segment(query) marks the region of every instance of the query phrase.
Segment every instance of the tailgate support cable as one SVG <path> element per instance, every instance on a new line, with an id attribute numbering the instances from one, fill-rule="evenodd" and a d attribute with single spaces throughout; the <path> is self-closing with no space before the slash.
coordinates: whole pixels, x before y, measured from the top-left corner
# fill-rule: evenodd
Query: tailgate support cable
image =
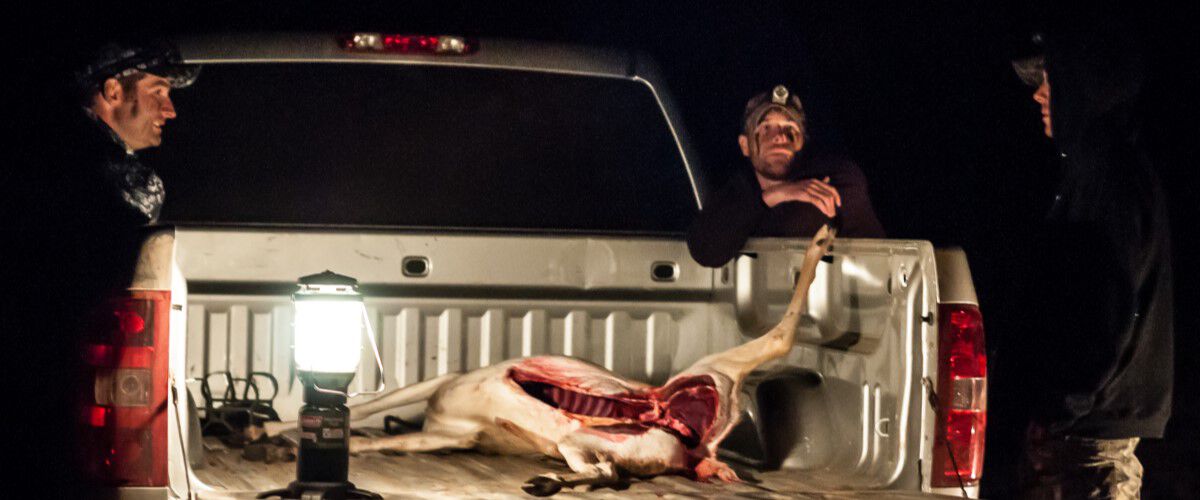
<path id="1" fill-rule="evenodd" d="M 951 464 L 954 469 L 962 494 L 963 498 L 969 498 L 952 448 L 948 440 L 943 440 L 949 457 L 951 461 Z M 933 408 L 936 415 L 940 420 L 942 416 L 938 396 L 929 377 L 924 377 L 922 381 L 929 392 L 929 402 Z"/>
<path id="2" fill-rule="evenodd" d="M 183 465 L 185 472 L 185 481 L 187 488 L 187 498 L 190 500 L 194 498 L 191 481 L 191 468 L 187 453 L 186 441 L 182 431 L 181 418 L 178 403 L 178 393 L 177 388 L 172 382 L 171 387 L 172 403 L 175 407 L 175 418 L 178 437 L 180 441 L 180 447 L 183 458 Z"/>

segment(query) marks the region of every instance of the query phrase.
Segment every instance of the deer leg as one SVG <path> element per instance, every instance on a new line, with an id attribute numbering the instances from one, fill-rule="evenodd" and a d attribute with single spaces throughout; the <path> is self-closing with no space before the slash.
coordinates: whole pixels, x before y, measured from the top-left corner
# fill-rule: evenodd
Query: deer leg
<path id="1" fill-rule="evenodd" d="M 829 250 L 834 238 L 834 231 L 825 225 L 817 233 L 806 251 L 792 298 L 780 323 L 770 331 L 759 338 L 725 351 L 707 356 L 696 362 L 689 371 L 704 368 L 724 374 L 734 380 L 743 380 L 753 370 L 766 362 L 786 356 L 791 349 L 795 334 L 810 285 L 814 280 L 818 263 L 823 255 Z"/>
<path id="2" fill-rule="evenodd" d="M 355 436 L 350 438 L 350 453 L 373 451 L 425 452 L 443 450 L 470 449 L 474 447 L 478 439 L 478 433 L 459 435 L 431 432 L 417 432 L 415 433 L 382 437 L 361 437 Z"/>
<path id="3" fill-rule="evenodd" d="M 353 416 L 352 425 L 359 423 L 371 416 L 388 410 L 427 400 L 443 385 L 458 378 L 460 374 L 452 373 L 414 384 L 390 390 L 370 400 L 348 406 Z M 273 437 L 287 430 L 296 428 L 298 423 L 294 420 L 274 422 L 264 422 L 262 431 L 268 436 Z"/>
<path id="4" fill-rule="evenodd" d="M 522 486 L 522 490 L 534 496 L 549 496 L 555 494 L 563 488 L 574 488 L 575 486 L 586 485 L 592 488 L 605 487 L 611 487 L 615 489 L 624 489 L 629 484 L 620 478 L 612 462 L 602 461 L 597 461 L 594 455 L 587 454 L 576 448 L 570 447 L 560 447 L 560 451 L 573 472 L 564 474 L 549 473 L 540 475 L 529 480 Z"/>

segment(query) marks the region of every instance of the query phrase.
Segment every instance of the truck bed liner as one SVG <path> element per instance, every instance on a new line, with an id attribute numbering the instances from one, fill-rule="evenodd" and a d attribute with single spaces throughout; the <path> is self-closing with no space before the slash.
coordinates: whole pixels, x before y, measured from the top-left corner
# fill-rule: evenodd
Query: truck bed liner
<path id="1" fill-rule="evenodd" d="M 350 481 L 359 487 L 379 493 L 388 499 L 423 498 L 496 498 L 528 499 L 535 498 L 522 492 L 521 486 L 526 480 L 547 472 L 570 473 L 564 463 L 537 456 L 505 456 L 485 454 L 475 451 L 391 455 L 368 453 L 350 457 Z M 906 494 L 899 492 L 827 491 L 806 483 L 806 473 L 793 470 L 759 471 L 734 463 L 734 467 L 746 482 L 739 484 L 699 483 L 680 476 L 661 476 L 646 480 L 634 480 L 629 489 L 622 491 L 605 488 L 589 492 L 583 487 L 564 490 L 551 498 L 618 498 L 641 497 L 672 498 L 807 498 L 820 499 L 853 498 L 934 498 L 938 495 Z M 199 493 L 200 499 L 252 499 L 258 492 L 285 486 L 295 479 L 295 462 L 262 463 L 243 460 L 240 450 L 226 448 L 213 438 L 206 438 L 206 466 L 194 471 L 202 483 L 222 491 Z"/>

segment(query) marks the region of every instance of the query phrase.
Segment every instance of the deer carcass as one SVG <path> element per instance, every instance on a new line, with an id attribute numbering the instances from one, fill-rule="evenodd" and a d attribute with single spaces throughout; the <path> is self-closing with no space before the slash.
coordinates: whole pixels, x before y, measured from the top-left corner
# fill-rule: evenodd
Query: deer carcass
<path id="1" fill-rule="evenodd" d="M 394 390 L 367 402 L 350 407 L 356 420 L 415 402 L 428 401 L 423 431 L 395 436 L 351 439 L 351 452 L 390 450 L 414 452 L 455 449 L 472 449 L 501 454 L 538 453 L 565 461 L 575 474 L 554 479 L 568 485 L 615 479 L 621 471 L 638 477 L 680 472 L 701 481 L 714 478 L 729 482 L 739 480 L 735 472 L 716 458 L 718 445 L 738 422 L 743 404 L 740 400 L 741 385 L 749 373 L 766 362 L 784 357 L 790 351 L 804 302 L 819 261 L 833 241 L 833 231 L 823 227 L 806 252 L 794 294 L 780 323 L 762 337 L 728 350 L 706 356 L 659 387 L 630 381 L 592 363 L 564 356 L 542 356 L 510 360 L 461 374 L 450 374 Z M 295 422 L 270 422 L 265 430 L 272 435 L 294 426 Z"/>

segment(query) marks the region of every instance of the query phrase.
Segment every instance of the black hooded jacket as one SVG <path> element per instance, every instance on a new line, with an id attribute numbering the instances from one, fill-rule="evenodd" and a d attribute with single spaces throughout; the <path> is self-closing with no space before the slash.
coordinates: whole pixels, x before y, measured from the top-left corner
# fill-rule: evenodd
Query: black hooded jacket
<path id="1" fill-rule="evenodd" d="M 21 312 L 6 328 L 19 340 L 12 354 L 17 362 L 8 364 L 11 384 L 29 395 L 17 398 L 35 422 L 25 425 L 33 431 L 16 433 L 12 445 L 16 452 L 32 458 L 25 468 L 51 493 L 64 498 L 87 498 L 95 495 L 95 486 L 85 474 L 88 457 L 79 454 L 79 443 L 87 437 L 79 434 L 79 405 L 89 393 L 90 370 L 79 353 L 86 334 L 95 333 L 88 326 L 91 313 L 104 305 L 104 301 L 130 284 L 146 226 L 162 198 L 161 180 L 139 162 L 102 122 L 90 118 L 71 102 L 63 104 L 28 130 L 38 142 L 35 154 L 22 155 L 13 165 L 16 181 L 15 206 L 21 207 L 11 245 L 16 247 L 8 270 L 18 272 L 23 290 L 10 305 Z M 52 464 L 39 457 L 53 457 Z"/>
<path id="2" fill-rule="evenodd" d="M 1062 155 L 1062 180 L 1042 233 L 1036 238 L 1030 288 L 1032 304 L 1026 348 L 1035 359 L 1031 366 L 1035 388 L 1034 419 L 1054 433 L 1098 438 L 1161 437 L 1170 414 L 1173 376 L 1173 299 L 1170 233 L 1164 191 L 1137 138 L 1137 98 L 1141 82 L 1138 58 L 1095 39 L 1081 40 L 1077 33 L 1048 39 L 1047 65 L 1051 87 L 1054 140 Z"/>
<path id="3" fill-rule="evenodd" d="M 156 219 L 160 211 L 164 196 L 162 181 L 153 170 L 143 165 L 134 153 L 127 151 L 125 143 L 103 122 L 81 111 L 76 117 L 67 120 L 67 129 L 63 135 L 65 147 L 51 155 L 50 177 L 52 186 L 48 209 L 52 227 L 56 227 L 54 242 L 73 277 L 64 277 L 76 284 L 72 289 L 89 288 L 87 297 L 94 297 L 127 286 L 145 227 Z"/>

